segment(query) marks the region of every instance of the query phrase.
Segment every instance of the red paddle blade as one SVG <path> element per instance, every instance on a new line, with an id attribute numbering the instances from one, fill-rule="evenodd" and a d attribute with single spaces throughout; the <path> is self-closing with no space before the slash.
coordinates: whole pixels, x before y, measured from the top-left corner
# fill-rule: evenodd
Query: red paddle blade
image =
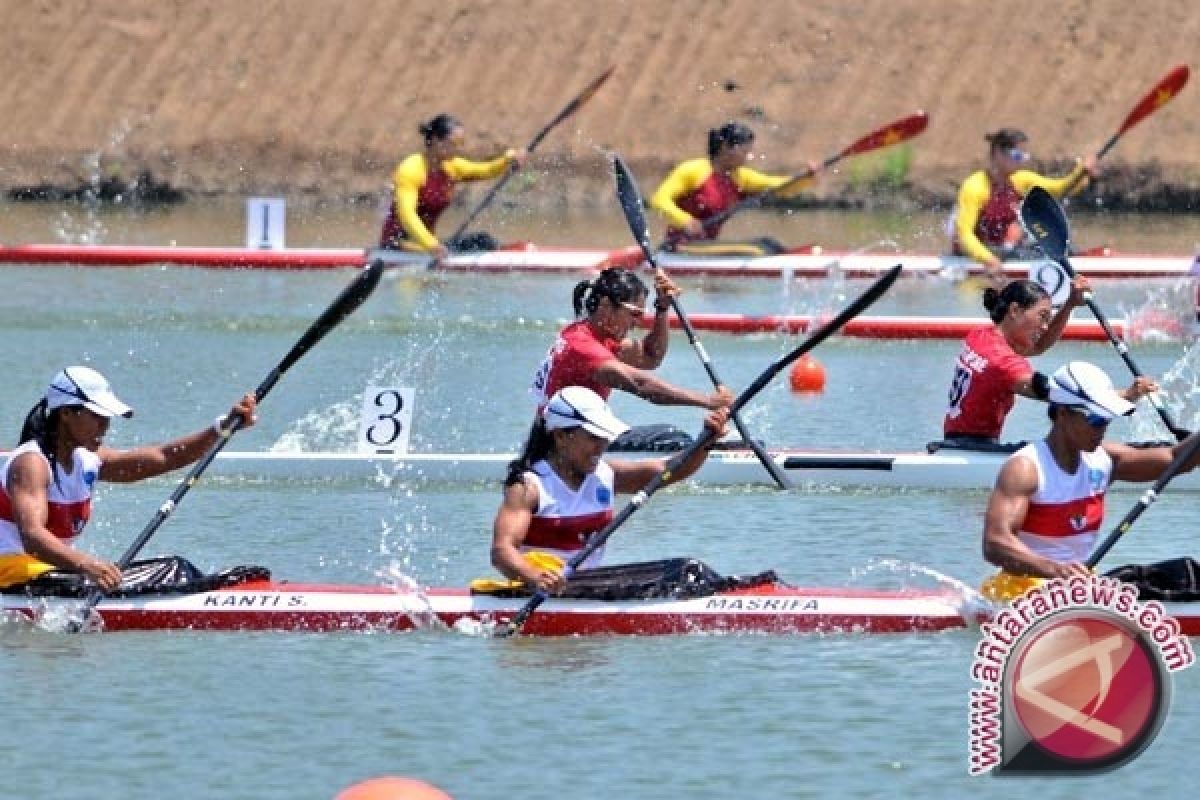
<path id="1" fill-rule="evenodd" d="M 839 154 L 839 158 L 864 153 L 899 143 L 915 137 L 924 131 L 928 124 L 929 118 L 927 112 L 919 111 L 911 115 L 902 118 L 859 139 Z"/>
<path id="2" fill-rule="evenodd" d="M 1147 94 L 1129 114 L 1119 130 L 1118 135 L 1122 134 L 1167 103 L 1184 88 L 1189 78 L 1190 72 L 1188 65 L 1179 65 L 1173 69 Z"/>

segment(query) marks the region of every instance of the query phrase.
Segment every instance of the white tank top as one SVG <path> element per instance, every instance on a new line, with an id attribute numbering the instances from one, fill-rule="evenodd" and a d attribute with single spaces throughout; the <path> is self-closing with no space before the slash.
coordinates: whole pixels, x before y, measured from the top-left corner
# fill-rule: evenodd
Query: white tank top
<path id="1" fill-rule="evenodd" d="M 48 511 L 47 527 L 57 537 L 69 543 L 81 533 L 91 514 L 92 493 L 102 462 L 96 454 L 82 447 L 74 450 L 72 468 L 67 472 L 60 463 L 55 465 L 55 474 L 47 487 Z M 9 470 L 13 458 L 32 451 L 49 463 L 36 441 L 28 441 L 12 451 L 0 466 L 0 555 L 25 553 L 18 529 L 13 520 L 13 511 L 7 489 Z"/>
<path id="2" fill-rule="evenodd" d="M 1077 562 L 1085 560 L 1094 547 L 1103 518 L 1105 493 L 1112 479 L 1113 460 L 1103 448 L 1080 454 L 1080 463 L 1074 474 L 1067 475 L 1057 464 L 1045 440 L 1038 440 L 1017 451 L 1011 458 L 1026 458 L 1034 463 L 1038 474 L 1038 488 L 1032 497 L 1018 536 L 1035 553 L 1059 562 Z"/>
<path id="3" fill-rule="evenodd" d="M 587 476 L 577 491 L 568 487 L 544 459 L 535 463 L 523 476 L 538 489 L 538 505 L 520 550 L 524 552 L 534 550 L 551 553 L 567 560 L 586 545 L 590 535 L 600 530 L 613 519 L 614 474 L 610 465 L 602 459 L 594 472 Z M 602 545 L 581 564 L 580 568 L 595 568 L 602 562 L 604 550 Z"/>

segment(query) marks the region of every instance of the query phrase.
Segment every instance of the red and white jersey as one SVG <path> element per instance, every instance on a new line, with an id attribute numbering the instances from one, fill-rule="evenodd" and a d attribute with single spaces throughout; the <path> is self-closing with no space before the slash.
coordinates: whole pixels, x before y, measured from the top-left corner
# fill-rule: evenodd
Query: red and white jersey
<path id="1" fill-rule="evenodd" d="M 1006 417 L 1015 403 L 1014 383 L 1022 379 L 1029 378 L 1033 371 L 1029 362 L 1010 347 L 998 327 L 988 326 L 971 331 L 966 337 L 956 362 L 955 374 L 951 384 L 943 428 L 944 435 L 970 435 L 994 439 L 999 437 Z"/>
<path id="2" fill-rule="evenodd" d="M 525 479 L 532 482 L 538 489 L 538 505 L 520 550 L 525 552 L 534 550 L 551 553 L 567 560 L 586 545 L 590 535 L 600 530 L 613 519 L 614 473 L 608 462 L 600 461 L 595 471 L 587 476 L 578 490 L 569 488 L 544 459 L 534 464 L 524 475 Z M 584 561 L 579 568 L 591 568 L 601 564 L 604 550 L 602 545 Z"/>
<path id="3" fill-rule="evenodd" d="M 621 340 L 600 335 L 587 320 L 580 320 L 566 326 L 560 333 L 535 375 L 530 391 L 536 398 L 540 409 L 560 389 L 570 386 L 582 386 L 591 390 L 606 400 L 612 392 L 611 387 L 600 383 L 594 378 L 597 368 L 615 358 L 621 346 Z"/>
<path id="4" fill-rule="evenodd" d="M 54 535 L 69 543 L 79 535 L 90 518 L 93 490 L 102 462 L 96 454 L 84 448 L 74 450 L 72 468 L 68 471 L 60 464 L 55 464 L 55 473 L 47 488 L 49 508 L 47 526 Z M 0 467 L 0 555 L 18 554 L 25 552 L 18 529 L 14 521 L 13 510 L 7 489 L 9 469 L 13 459 L 25 453 L 32 452 L 45 457 L 36 441 L 29 441 L 14 449 Z"/>
<path id="5" fill-rule="evenodd" d="M 1059 562 L 1077 562 L 1085 560 L 1094 547 L 1099 529 L 1103 521 L 1105 493 L 1112 479 L 1113 461 L 1103 447 L 1080 454 L 1080 463 L 1074 474 L 1067 475 L 1058 465 L 1045 440 L 1039 440 L 1025 446 L 1010 457 L 1028 459 L 1035 464 L 1038 474 L 1038 487 L 1032 497 L 1018 536 L 1035 553 Z"/>

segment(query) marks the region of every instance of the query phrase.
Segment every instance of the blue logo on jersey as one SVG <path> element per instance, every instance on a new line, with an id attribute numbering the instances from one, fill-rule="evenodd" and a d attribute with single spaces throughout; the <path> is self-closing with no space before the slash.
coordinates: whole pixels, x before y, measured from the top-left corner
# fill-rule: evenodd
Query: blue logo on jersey
<path id="1" fill-rule="evenodd" d="M 596 497 L 597 502 L 606 505 L 610 504 L 612 501 L 612 494 L 608 487 L 602 486 L 597 488 Z"/>
<path id="2" fill-rule="evenodd" d="M 1104 478 L 1104 471 L 1097 469 L 1090 469 L 1088 475 L 1089 483 L 1094 493 L 1095 492 L 1101 491 L 1107 487 L 1105 487 Z"/>
<path id="3" fill-rule="evenodd" d="M 93 488 L 97 479 L 97 472 L 93 470 L 88 470 L 83 473 L 83 481 L 89 489 Z"/>

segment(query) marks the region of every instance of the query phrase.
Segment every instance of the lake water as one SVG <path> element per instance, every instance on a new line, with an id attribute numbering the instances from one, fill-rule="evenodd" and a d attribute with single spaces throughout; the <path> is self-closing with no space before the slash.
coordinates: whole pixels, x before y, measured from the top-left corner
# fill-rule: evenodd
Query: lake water
<path id="1" fill-rule="evenodd" d="M 1200 745 L 1200 669 L 1178 675 L 1171 714 L 1156 743 L 1134 764 L 1102 778 L 1014 783 L 967 776 L 967 691 L 975 634 L 792 637 L 724 636 L 493 641 L 448 633 L 329 635 L 163 633 L 70 636 L 12 629 L 0 631 L 0 690 L 6 705 L 0 797 L 329 798 L 349 783 L 384 773 L 422 777 L 460 798 L 737 797 L 1010 797 L 1015 790 L 1062 799 L 1097 791 L 1148 796 L 1177 790 L 1177 773 Z M 104 269 L 0 268 L 0 371 L 7 444 L 57 368 L 84 361 L 106 373 L 138 414 L 114 424 L 109 443 L 124 447 L 204 427 L 240 393 L 257 385 L 352 275 L 210 271 L 172 268 Z M 238 435 L 232 449 L 351 449 L 363 388 L 369 383 L 416 387 L 414 450 L 507 450 L 518 446 L 533 412 L 527 382 L 570 309 L 571 278 L 458 275 L 386 280 L 367 304 L 297 363 L 262 404 L 260 425 Z M 930 587 L 939 574 L 974 585 L 987 573 L 978 554 L 984 493 L 851 491 L 809 486 L 791 493 L 680 487 L 660 493 L 609 542 L 612 561 L 692 555 L 727 573 L 776 569 L 793 584 Z M 402 572 L 424 585 L 460 584 L 486 572 L 489 530 L 499 491 L 378 482 L 325 484 L 201 481 L 147 547 L 147 554 L 182 553 L 206 569 L 256 562 L 295 580 L 386 583 Z M 816 350 L 830 378 L 823 395 L 796 397 L 779 379 L 746 410 L 746 423 L 767 442 L 821 447 L 913 448 L 936 436 L 957 343 L 880 343 L 835 339 Z M 53 242 L 69 217 L 111 242 L 240 244 L 240 208 L 218 203 L 143 216 L 3 207 L 0 240 Z M 688 311 L 805 313 L 839 308 L 865 283 L 684 282 Z M 888 239 L 934 251 L 935 218 L 821 214 L 755 218 L 778 236 L 858 247 Z M 1190 553 L 1197 519 L 1191 497 L 1168 492 L 1109 557 L 1111 566 Z M 129 486 L 103 486 L 86 545 L 117 557 L 175 485 L 164 480 Z M 1200 230 L 1192 218 L 1083 218 L 1079 235 L 1133 251 L 1192 252 Z M 371 209 L 312 210 L 289 219 L 290 245 L 347 246 L 369 242 L 376 230 Z M 732 337 L 709 334 L 704 343 L 727 383 L 742 387 L 799 339 L 780 336 Z M 612 247 L 628 243 L 616 218 L 542 225 L 519 215 L 493 217 L 502 236 Z M 979 315 L 978 299 L 939 281 L 907 281 L 868 313 Z M 1098 286 L 1097 299 L 1113 316 L 1150 307 L 1187 313 L 1188 288 L 1164 282 Z M 1064 343 L 1036 361 L 1046 371 L 1071 358 L 1093 359 L 1123 384 L 1128 376 L 1108 345 Z M 631 423 L 666 421 L 697 430 L 696 410 L 655 408 L 618 395 L 614 407 Z M 701 388 L 706 375 L 678 334 L 661 373 L 670 381 Z M 1192 358 L 1180 344 L 1144 344 L 1134 351 L 1144 370 L 1157 376 Z M 1007 426 L 1014 439 L 1045 430 L 1043 409 L 1022 401 Z M 1113 427 L 1116 438 L 1155 433 L 1154 415 Z M 1123 490 L 1109 502 L 1113 523 L 1137 498 Z"/>

